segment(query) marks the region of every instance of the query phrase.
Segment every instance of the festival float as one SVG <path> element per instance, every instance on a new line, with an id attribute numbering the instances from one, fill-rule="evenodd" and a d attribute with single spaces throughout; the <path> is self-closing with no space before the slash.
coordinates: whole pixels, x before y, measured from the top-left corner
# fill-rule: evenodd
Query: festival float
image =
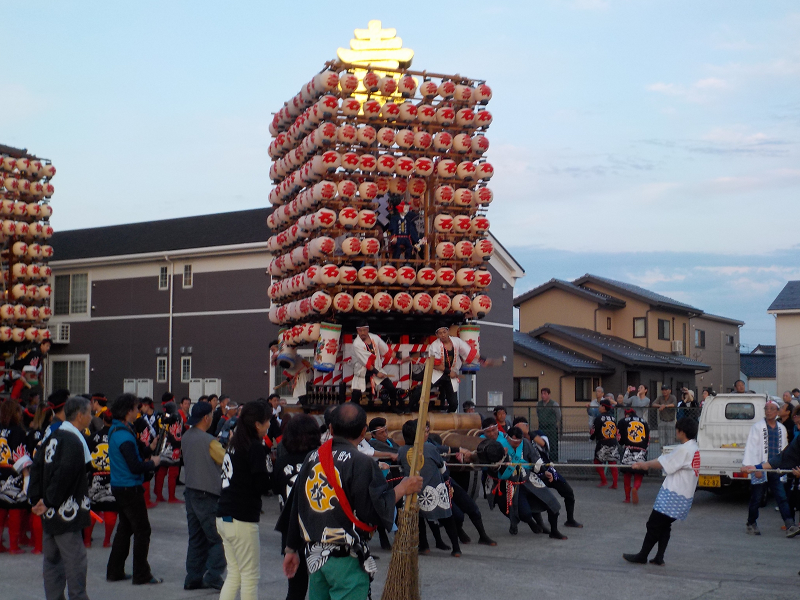
<path id="1" fill-rule="evenodd" d="M 48 282 L 51 276 L 51 269 L 47 264 L 53 255 L 53 248 L 47 242 L 54 232 L 49 222 L 52 213 L 50 200 L 54 192 L 52 182 L 56 169 L 49 160 L 36 157 L 21 149 L 0 145 L 0 211 L 2 222 L 0 237 L 2 264 L 3 302 L 0 308 L 0 340 L 7 356 L 28 345 L 51 337 L 46 324 L 52 315 L 51 302 L 52 289 Z"/>
<path id="2" fill-rule="evenodd" d="M 370 21 L 368 29 L 357 29 L 349 49 L 340 48 L 336 60 L 329 61 L 275 112 L 269 129 L 273 139 L 269 145 L 272 211 L 267 221 L 272 234 L 267 243 L 273 257 L 269 265 L 270 321 L 280 327 L 278 361 L 286 370 L 295 367 L 298 347 L 314 347 L 314 373 L 306 402 L 314 408 L 344 400 L 352 375 L 350 346 L 357 322 L 368 322 L 372 333 L 380 335 L 396 355 L 382 368 L 402 391 L 410 389 L 412 363 L 400 363 L 400 356 L 423 355 L 437 328 L 444 326 L 476 348 L 480 345 L 479 322 L 493 307 L 487 291 L 492 279 L 488 264 L 493 252 L 487 212 L 494 197 L 489 183 L 495 171 L 488 160 L 491 88 L 480 78 L 410 69 L 414 51 L 404 48 L 394 29 L 382 29 L 380 21 Z M 463 366 L 463 373 L 475 374 L 480 368 L 478 360 Z"/>

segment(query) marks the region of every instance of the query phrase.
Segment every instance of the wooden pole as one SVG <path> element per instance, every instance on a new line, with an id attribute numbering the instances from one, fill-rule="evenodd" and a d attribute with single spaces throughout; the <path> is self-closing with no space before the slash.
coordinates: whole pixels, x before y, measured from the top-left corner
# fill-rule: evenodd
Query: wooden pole
<path id="1" fill-rule="evenodd" d="M 418 476 L 421 462 L 419 460 L 423 453 L 423 447 L 425 440 L 425 425 L 427 422 L 432 376 L 434 358 L 430 356 L 426 359 L 422 387 L 415 440 L 410 461 L 410 476 Z M 417 503 L 417 494 L 412 494 L 409 500 L 413 503 Z"/>

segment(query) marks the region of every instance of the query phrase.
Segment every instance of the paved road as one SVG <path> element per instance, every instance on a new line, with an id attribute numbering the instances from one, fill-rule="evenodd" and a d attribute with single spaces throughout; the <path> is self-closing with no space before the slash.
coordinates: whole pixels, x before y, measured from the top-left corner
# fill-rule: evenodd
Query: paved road
<path id="1" fill-rule="evenodd" d="M 596 488 L 591 480 L 573 483 L 578 501 L 576 517 L 586 525 L 582 530 L 564 529 L 571 539 L 560 542 L 523 530 L 514 538 L 507 533 L 507 521 L 497 510 L 489 512 L 484 500 L 480 502 L 489 533 L 500 542 L 496 549 L 467 544 L 461 559 L 451 558 L 447 552 L 433 551 L 430 556 L 419 558 L 424 599 L 485 599 L 510 598 L 619 600 L 651 598 L 728 600 L 760 598 L 796 600 L 800 595 L 800 536 L 790 540 L 783 536 L 780 519 L 772 505 L 762 512 L 760 538 L 745 535 L 746 499 L 698 493 L 688 521 L 674 525 L 665 567 L 630 565 L 622 560 L 621 553 L 638 551 L 658 485 L 656 478 L 649 478 L 643 487 L 639 506 L 622 505 L 623 492 Z M 156 596 L 161 600 L 217 597 L 212 591 L 182 591 L 186 540 L 185 517 L 182 506 L 162 505 L 150 512 L 154 531 L 150 554 L 154 573 L 165 579 Z M 1 598 L 12 600 L 42 599 L 41 558 L 30 555 L 12 556 L 0 555 Z M 271 529 L 277 517 L 277 501 L 267 497 L 261 529 L 262 559 L 260 598 L 277 599 L 285 596 L 285 581 L 280 570 L 279 535 Z M 89 550 L 89 592 L 92 599 L 137 600 L 156 591 L 138 588 L 126 583 L 108 584 L 104 578 L 108 550 L 98 546 Z M 373 586 L 373 597 L 379 599 L 389 560 L 389 553 L 377 550 L 380 559 L 378 576 Z M 95 540 L 102 535 L 96 529 Z M 467 532 L 474 533 L 470 523 Z"/>

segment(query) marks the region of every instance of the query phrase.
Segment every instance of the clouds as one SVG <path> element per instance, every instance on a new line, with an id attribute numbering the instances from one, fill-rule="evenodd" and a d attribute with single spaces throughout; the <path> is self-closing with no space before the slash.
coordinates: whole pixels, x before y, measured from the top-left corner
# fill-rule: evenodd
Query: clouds
<path id="1" fill-rule="evenodd" d="M 718 98 L 721 92 L 728 91 L 731 87 L 727 81 L 716 77 L 710 77 L 701 79 L 688 86 L 679 84 L 658 82 L 645 86 L 648 91 L 683 100 L 694 103 L 704 103 L 709 102 Z"/>

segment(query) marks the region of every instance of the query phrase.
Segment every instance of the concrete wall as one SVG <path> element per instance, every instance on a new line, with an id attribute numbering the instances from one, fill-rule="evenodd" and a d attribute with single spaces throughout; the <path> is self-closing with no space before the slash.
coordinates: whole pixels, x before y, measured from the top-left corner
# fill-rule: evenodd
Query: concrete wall
<path id="1" fill-rule="evenodd" d="M 777 389 L 782 391 L 800 387 L 800 313 L 794 314 L 778 314 L 776 320 Z"/>
<path id="2" fill-rule="evenodd" d="M 740 378 L 739 329 L 737 325 L 725 323 L 715 320 L 702 317 L 691 318 L 691 333 L 690 337 L 691 357 L 712 367 L 711 371 L 699 374 L 697 378 L 697 385 L 699 389 L 709 388 L 719 392 L 732 391 L 734 381 Z M 705 332 L 705 348 L 698 348 L 695 344 L 695 333 L 698 329 Z M 727 344 L 725 340 L 726 335 L 734 336 L 734 344 Z"/>
<path id="3" fill-rule="evenodd" d="M 782 396 L 778 392 L 777 383 L 777 379 L 755 378 L 749 378 L 741 372 L 740 377 L 745 383 L 747 390 L 761 394 L 766 394 L 774 396 Z"/>

